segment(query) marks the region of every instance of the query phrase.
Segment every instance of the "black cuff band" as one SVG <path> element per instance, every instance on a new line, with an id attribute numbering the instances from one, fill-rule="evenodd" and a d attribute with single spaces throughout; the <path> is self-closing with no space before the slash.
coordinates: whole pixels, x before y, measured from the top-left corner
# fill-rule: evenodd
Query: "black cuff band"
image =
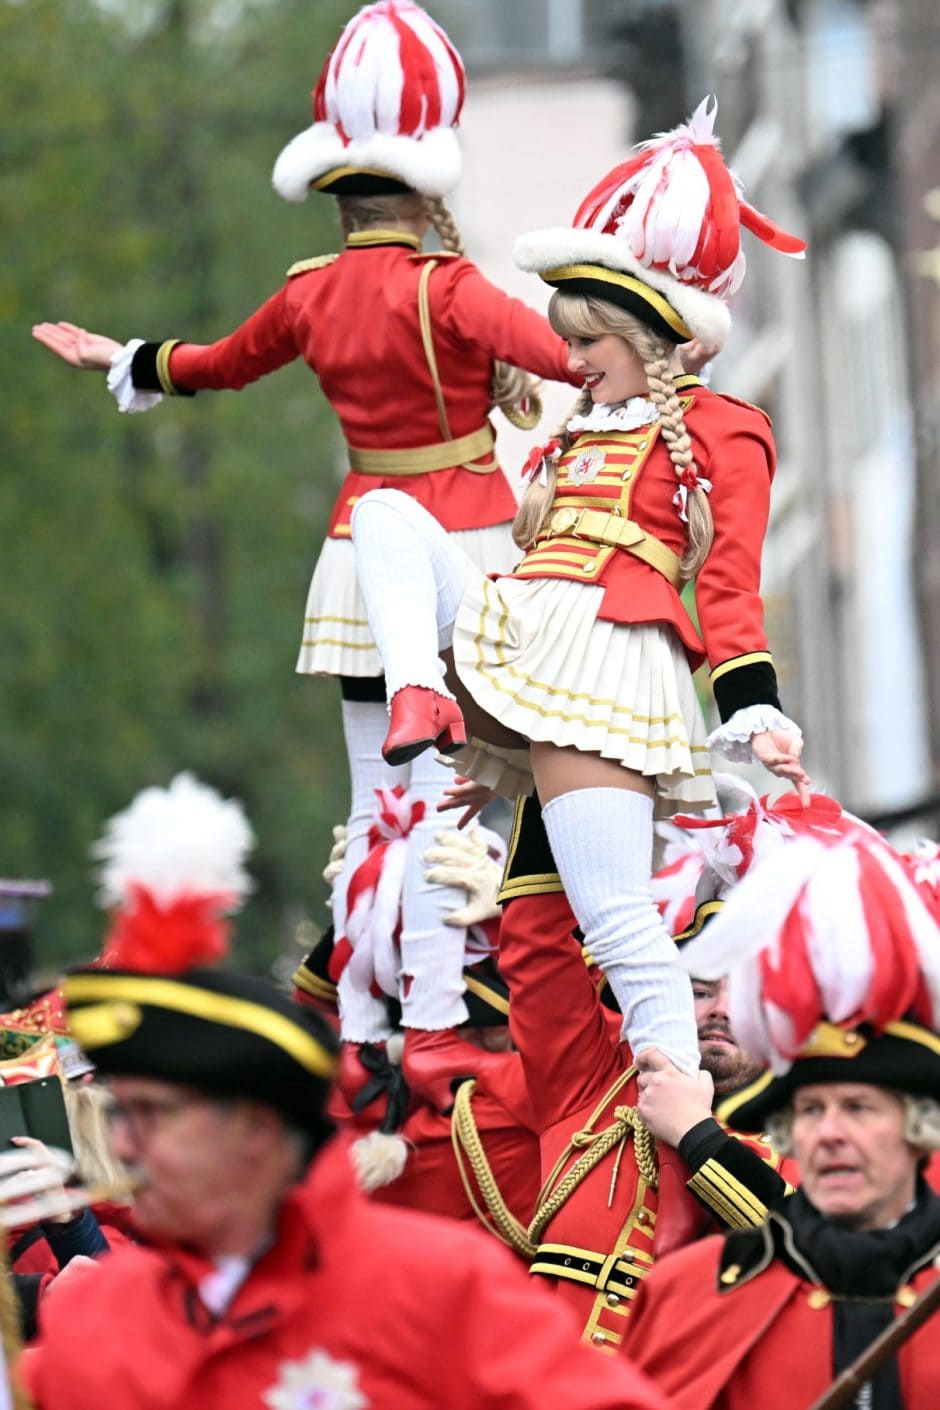
<path id="1" fill-rule="evenodd" d="M 678 1152 L 683 1162 L 692 1173 L 698 1170 L 706 1161 L 720 1150 L 728 1138 L 718 1122 L 709 1116 L 692 1127 L 679 1141 Z"/>
<path id="2" fill-rule="evenodd" d="M 134 353 L 131 364 L 131 377 L 135 389 L 146 392 L 166 393 L 166 389 L 161 382 L 157 370 L 157 356 L 164 342 L 144 342 Z M 195 396 L 195 392 L 176 387 L 174 383 L 173 390 L 174 395 L 189 397 Z"/>
<path id="3" fill-rule="evenodd" d="M 712 682 L 713 693 L 722 724 L 726 722 L 740 709 L 753 705 L 765 704 L 781 710 L 775 670 L 771 662 L 761 661 L 747 664 L 730 670 Z"/>

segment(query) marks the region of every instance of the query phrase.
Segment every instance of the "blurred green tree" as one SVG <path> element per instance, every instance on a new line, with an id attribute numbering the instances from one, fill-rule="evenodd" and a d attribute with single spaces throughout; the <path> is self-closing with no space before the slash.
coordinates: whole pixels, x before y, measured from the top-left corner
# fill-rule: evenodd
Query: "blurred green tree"
<path id="1" fill-rule="evenodd" d="M 0 0 L 0 179 L 7 259 L 0 295 L 0 361 L 6 408 L 0 495 L 0 781 L 0 874 L 47 876 L 56 889 L 41 915 L 37 951 L 44 968 L 96 952 L 104 924 L 93 908 L 88 848 L 106 818 L 149 782 L 165 782 L 184 766 L 244 803 L 259 840 L 253 866 L 259 885 L 239 924 L 240 962 L 263 968 L 287 948 L 297 919 L 324 916 L 320 868 L 328 853 L 330 825 L 345 815 L 347 789 L 336 685 L 293 675 L 306 590 L 341 469 L 335 422 L 308 369 L 300 362 L 244 392 L 167 402 L 147 416 L 120 418 L 100 379 L 71 373 L 29 339 L 32 322 L 63 317 L 117 337 L 213 339 L 232 328 L 276 288 L 293 260 L 336 247 L 335 217 L 328 200 L 292 207 L 277 199 L 268 180 L 275 155 L 310 118 L 309 90 L 352 5 L 324 0 L 113 0 Z"/>

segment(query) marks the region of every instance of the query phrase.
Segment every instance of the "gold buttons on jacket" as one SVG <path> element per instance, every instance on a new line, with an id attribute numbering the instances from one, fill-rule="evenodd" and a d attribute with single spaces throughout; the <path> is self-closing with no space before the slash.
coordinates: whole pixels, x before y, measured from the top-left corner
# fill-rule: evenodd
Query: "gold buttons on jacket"
<path id="1" fill-rule="evenodd" d="M 815 1287 L 809 1291 L 807 1298 L 807 1304 L 811 1310 L 823 1310 L 829 1305 L 831 1300 L 829 1292 L 825 1288 L 819 1287 Z"/>
<path id="2" fill-rule="evenodd" d="M 917 1299 L 917 1294 L 915 1290 L 910 1284 L 900 1286 L 895 1295 L 895 1302 L 903 1308 L 908 1308 L 912 1306 Z"/>
<path id="3" fill-rule="evenodd" d="M 596 569 L 597 565 L 595 561 L 588 561 L 583 564 L 582 568 L 582 572 L 587 575 L 593 574 Z"/>
<path id="4" fill-rule="evenodd" d="M 619 1306 L 620 1302 L 620 1298 L 617 1294 L 611 1293 L 606 1294 L 606 1302 L 609 1307 L 613 1308 Z"/>
<path id="5" fill-rule="evenodd" d="M 596 1332 L 591 1335 L 591 1341 L 594 1345 L 601 1346 L 606 1344 L 607 1339 L 603 1332 Z"/>
<path id="6" fill-rule="evenodd" d="M 581 511 L 571 507 L 558 509 L 553 515 L 550 524 L 551 533 L 555 535 L 563 535 L 568 533 L 576 526 Z"/>
<path id="7" fill-rule="evenodd" d="M 650 1216 L 647 1210 L 641 1209 L 637 1215 L 637 1223 L 644 1225 L 650 1222 Z"/>

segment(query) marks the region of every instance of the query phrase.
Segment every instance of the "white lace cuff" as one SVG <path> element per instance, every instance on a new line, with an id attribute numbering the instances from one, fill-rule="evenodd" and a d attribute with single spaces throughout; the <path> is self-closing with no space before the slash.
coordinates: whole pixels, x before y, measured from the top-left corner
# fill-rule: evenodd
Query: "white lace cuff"
<path id="1" fill-rule="evenodd" d="M 706 742 L 708 747 L 733 762 L 748 763 L 754 762 L 751 740 L 753 736 L 767 730 L 783 730 L 798 739 L 802 740 L 802 733 L 799 727 L 779 710 L 768 704 L 757 704 L 737 710 L 728 721 L 710 734 Z"/>
<path id="2" fill-rule="evenodd" d="M 121 413 L 136 413 L 148 411 L 164 399 L 162 393 L 142 392 L 134 387 L 131 372 L 131 366 L 135 352 L 143 345 L 144 339 L 133 339 L 114 355 L 107 378 L 108 389 L 116 398 Z"/>

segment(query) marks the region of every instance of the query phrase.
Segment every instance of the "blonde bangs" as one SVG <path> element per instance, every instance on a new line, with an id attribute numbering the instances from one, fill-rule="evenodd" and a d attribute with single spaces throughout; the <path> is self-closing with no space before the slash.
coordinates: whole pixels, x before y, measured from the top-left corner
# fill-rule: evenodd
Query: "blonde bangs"
<path id="1" fill-rule="evenodd" d="M 632 343 L 637 336 L 650 331 L 640 320 L 612 303 L 587 295 L 556 289 L 549 302 L 548 317 L 554 331 L 562 338 L 593 338 L 609 334 L 622 337 Z"/>

